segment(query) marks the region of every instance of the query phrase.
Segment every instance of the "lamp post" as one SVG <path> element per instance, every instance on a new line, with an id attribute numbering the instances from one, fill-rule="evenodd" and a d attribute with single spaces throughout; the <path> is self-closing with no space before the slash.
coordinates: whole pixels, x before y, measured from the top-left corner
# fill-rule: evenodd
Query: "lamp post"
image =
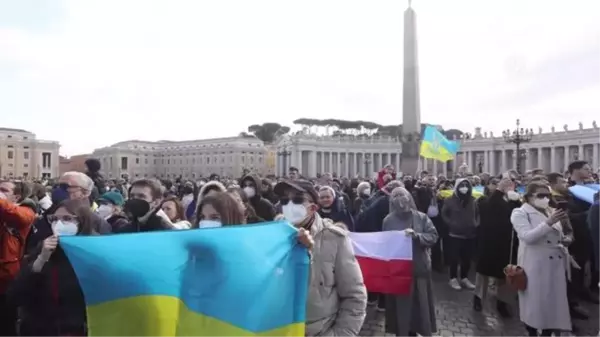
<path id="1" fill-rule="evenodd" d="M 286 175 L 287 163 L 287 157 L 290 156 L 291 156 L 291 151 L 288 150 L 286 144 L 284 144 L 282 150 L 278 152 L 277 153 L 278 156 L 282 157 L 283 161 L 282 159 L 283 165 L 281 177 Z"/>
<path id="2" fill-rule="evenodd" d="M 521 173 L 520 167 L 521 151 L 521 144 L 527 143 L 531 141 L 533 136 L 533 129 L 525 129 L 520 126 L 520 121 L 518 118 L 516 121 L 516 126 L 515 130 L 511 131 L 507 129 L 502 132 L 503 137 L 506 142 L 515 144 L 516 146 L 515 158 L 516 162 L 516 172 Z"/>
<path id="3" fill-rule="evenodd" d="M 365 174 L 366 179 L 368 176 L 368 169 L 369 165 L 371 162 L 371 158 L 370 154 L 367 153 L 365 154 L 364 155 Z"/>

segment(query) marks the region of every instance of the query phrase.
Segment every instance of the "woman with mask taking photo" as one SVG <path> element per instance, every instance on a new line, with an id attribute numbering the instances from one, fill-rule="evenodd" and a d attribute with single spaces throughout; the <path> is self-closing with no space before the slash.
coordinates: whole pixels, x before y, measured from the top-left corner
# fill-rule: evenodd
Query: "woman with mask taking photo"
<path id="1" fill-rule="evenodd" d="M 570 241 L 569 233 L 565 233 L 564 226 L 560 223 L 567 220 L 567 214 L 564 210 L 550 208 L 549 205 L 552 195 L 547 185 L 537 182 L 532 182 L 527 186 L 523 205 L 512 212 L 511 221 L 519 240 L 517 263 L 525 272 L 527 279 L 527 287 L 519 292 L 519 303 L 520 319 L 526 326 L 529 336 L 538 336 L 538 329 L 542 336 L 549 336 L 554 332 L 571 330 L 571 321 L 567 296 L 567 280 L 570 269 L 571 258 L 564 243 Z"/>

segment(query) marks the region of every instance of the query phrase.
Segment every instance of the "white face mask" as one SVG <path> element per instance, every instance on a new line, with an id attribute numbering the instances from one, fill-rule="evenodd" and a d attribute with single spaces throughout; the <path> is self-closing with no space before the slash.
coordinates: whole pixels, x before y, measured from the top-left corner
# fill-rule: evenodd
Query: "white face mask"
<path id="1" fill-rule="evenodd" d="M 540 199 L 536 198 L 533 202 L 533 205 L 537 208 L 541 209 L 545 209 L 548 207 L 549 203 L 549 198 L 544 198 Z"/>
<path id="2" fill-rule="evenodd" d="M 292 223 L 297 225 L 301 223 L 305 219 L 307 215 L 307 211 L 304 205 L 300 204 L 294 204 L 290 202 L 286 205 L 282 205 L 282 211 L 285 218 Z"/>
<path id="3" fill-rule="evenodd" d="M 512 201 L 516 201 L 520 199 L 520 194 L 514 191 L 511 190 L 506 193 L 508 199 Z"/>
<path id="4" fill-rule="evenodd" d="M 363 192 L 364 195 L 369 195 L 371 194 L 371 190 L 369 189 L 365 189 Z"/>
<path id="5" fill-rule="evenodd" d="M 78 223 L 74 221 L 66 221 L 58 220 L 53 223 L 52 222 L 52 227 L 53 231 L 56 236 L 72 236 L 77 234 L 78 230 Z"/>
<path id="6" fill-rule="evenodd" d="M 220 221 L 214 220 L 201 220 L 199 223 L 199 228 L 215 228 L 222 227 L 222 223 Z"/>
<path id="7" fill-rule="evenodd" d="M 248 186 L 243 188 L 243 191 L 248 198 L 251 198 L 255 196 L 256 194 L 255 188 Z"/>
<path id="8" fill-rule="evenodd" d="M 467 187 L 462 187 L 458 188 L 458 191 L 463 194 L 466 194 L 469 190 L 469 188 Z"/>
<path id="9" fill-rule="evenodd" d="M 99 216 L 105 219 L 109 218 L 113 213 L 113 207 L 110 205 L 100 205 L 96 211 Z"/>

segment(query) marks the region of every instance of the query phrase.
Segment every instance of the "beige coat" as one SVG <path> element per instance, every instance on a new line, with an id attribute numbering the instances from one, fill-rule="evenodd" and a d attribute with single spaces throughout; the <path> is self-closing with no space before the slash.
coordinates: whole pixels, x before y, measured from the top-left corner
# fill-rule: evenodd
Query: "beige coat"
<path id="1" fill-rule="evenodd" d="M 526 290 L 519 292 L 519 304 L 520 318 L 522 322 L 536 329 L 554 329 L 566 331 L 571 331 L 571 322 L 567 297 L 567 272 L 569 256 L 567 251 L 561 244 L 564 238 L 562 227 L 558 223 L 553 226 L 546 225 L 547 216 L 525 202 L 522 207 L 514 209 L 511 216 L 511 221 L 519 239 L 518 255 L 517 262 L 524 270 L 527 276 L 528 282 Z"/>
<path id="2" fill-rule="evenodd" d="M 356 336 L 360 331 L 366 316 L 367 294 L 360 268 L 354 254 L 350 240 L 345 229 L 332 223 L 329 219 L 323 219 L 315 213 L 315 220 L 310 229 L 315 242 L 312 253 L 310 284 L 306 318 L 306 336 Z"/>

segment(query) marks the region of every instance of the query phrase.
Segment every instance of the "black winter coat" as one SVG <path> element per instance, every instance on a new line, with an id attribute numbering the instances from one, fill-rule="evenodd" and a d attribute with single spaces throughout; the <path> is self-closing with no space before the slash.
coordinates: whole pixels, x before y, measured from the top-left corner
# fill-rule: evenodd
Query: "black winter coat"
<path id="1" fill-rule="evenodd" d="M 483 275 L 497 278 L 504 279 L 503 269 L 509 263 L 510 253 L 511 237 L 513 237 L 513 246 L 512 263 L 516 265 L 518 244 L 518 239 L 512 225 L 510 219 L 513 209 L 520 207 L 521 203 L 518 201 L 506 201 L 504 198 L 504 193 L 500 191 L 496 191 L 489 196 L 485 197 L 481 197 L 478 201 L 480 209 L 480 224 L 477 230 L 477 260 L 476 271 Z"/>
<path id="2" fill-rule="evenodd" d="M 8 290 L 7 295 L 11 301 L 20 308 L 20 331 L 22 336 L 86 336 L 86 307 L 82 291 L 75 273 L 63 251 L 59 247 L 52 255 L 50 259 L 39 273 L 32 272 L 32 265 L 41 251 L 41 249 L 27 258 L 19 274 Z"/>

